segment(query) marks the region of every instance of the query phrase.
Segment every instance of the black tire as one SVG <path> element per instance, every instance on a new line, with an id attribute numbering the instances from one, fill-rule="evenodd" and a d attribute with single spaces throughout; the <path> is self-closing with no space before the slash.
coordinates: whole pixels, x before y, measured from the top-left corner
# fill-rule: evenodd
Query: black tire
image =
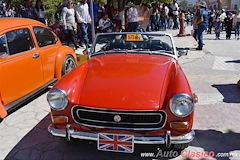
<path id="1" fill-rule="evenodd" d="M 71 55 L 67 55 L 64 60 L 62 66 L 62 76 L 69 72 L 74 68 L 76 67 L 76 64 L 74 59 Z"/>
<path id="2" fill-rule="evenodd" d="M 189 143 L 184 143 L 182 144 L 174 144 L 171 146 L 175 149 L 183 150 L 184 149 L 188 147 L 189 145 Z"/>
<path id="3" fill-rule="evenodd" d="M 3 120 L 2 117 L 1 119 L 0 117 L 0 124 Z"/>

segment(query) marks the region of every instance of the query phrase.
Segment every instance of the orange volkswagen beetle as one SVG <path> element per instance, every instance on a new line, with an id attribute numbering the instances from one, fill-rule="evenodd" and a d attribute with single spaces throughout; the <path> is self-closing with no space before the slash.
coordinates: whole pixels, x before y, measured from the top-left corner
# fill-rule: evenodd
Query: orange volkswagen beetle
<path id="1" fill-rule="evenodd" d="M 55 82 L 77 65 L 75 51 L 71 47 L 63 46 L 58 38 L 46 25 L 34 20 L 22 18 L 0 18 L 0 76 L 1 74 L 0 83 L 0 118 L 4 118 L 7 114 L 7 112 L 23 102 L 33 95 Z"/>
<path id="2" fill-rule="evenodd" d="M 185 53 L 182 49 L 178 55 L 174 45 L 172 36 L 167 34 L 136 32 L 138 33 L 119 32 L 121 33 L 108 33 L 98 34 L 95 39 L 89 55 L 89 59 L 74 69 L 67 75 L 62 78 L 49 92 L 47 96 L 48 101 L 51 108 L 52 123 L 49 127 L 49 132 L 56 136 L 66 137 L 68 141 L 72 138 L 76 138 L 97 141 L 97 149 L 105 151 L 124 152 L 133 153 L 134 144 L 166 144 L 167 147 L 185 148 L 194 138 L 194 131 L 192 130 L 194 113 L 194 105 L 197 99 L 190 86 L 186 77 L 177 60 L 179 55 Z"/>

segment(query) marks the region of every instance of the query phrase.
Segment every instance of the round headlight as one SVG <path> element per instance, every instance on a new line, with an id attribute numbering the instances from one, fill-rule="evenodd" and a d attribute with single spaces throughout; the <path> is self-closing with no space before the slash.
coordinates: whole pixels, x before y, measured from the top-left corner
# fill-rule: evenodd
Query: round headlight
<path id="1" fill-rule="evenodd" d="M 61 110 L 65 109 L 66 105 L 67 107 L 68 101 L 68 97 L 67 93 L 63 90 L 58 88 L 55 88 L 51 89 L 47 95 L 47 98 L 48 102 L 52 109 L 57 110 Z"/>
<path id="2" fill-rule="evenodd" d="M 179 94 L 174 95 L 170 101 L 170 108 L 173 114 L 179 117 L 185 117 L 189 115 L 193 110 L 194 109 L 194 105 L 192 97 L 187 94 L 183 93 L 179 93 Z"/>

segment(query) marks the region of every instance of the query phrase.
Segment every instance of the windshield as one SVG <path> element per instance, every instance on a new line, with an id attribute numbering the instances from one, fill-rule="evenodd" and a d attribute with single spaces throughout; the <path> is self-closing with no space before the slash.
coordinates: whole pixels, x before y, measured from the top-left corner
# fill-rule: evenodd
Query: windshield
<path id="1" fill-rule="evenodd" d="M 92 55 L 104 53 L 104 54 L 109 53 L 117 53 L 122 52 L 135 53 L 133 52 L 142 53 L 146 53 L 163 54 L 161 53 L 174 55 L 174 53 L 172 41 L 170 36 L 168 35 L 162 34 L 144 33 L 140 32 L 136 33 L 126 33 L 120 32 L 122 33 L 116 33 L 110 34 L 112 33 L 101 34 L 96 37 L 95 41 L 92 46 L 91 51 Z"/>

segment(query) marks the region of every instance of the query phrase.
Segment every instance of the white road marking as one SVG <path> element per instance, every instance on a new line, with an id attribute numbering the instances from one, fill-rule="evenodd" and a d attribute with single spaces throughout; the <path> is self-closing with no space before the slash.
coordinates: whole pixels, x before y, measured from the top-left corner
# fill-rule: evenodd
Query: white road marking
<path id="1" fill-rule="evenodd" d="M 215 59 L 213 67 L 214 70 L 224 70 L 231 71 L 235 71 L 234 65 L 235 64 L 227 61 L 232 61 L 234 60 L 230 57 L 227 57 L 215 56 Z"/>
<path id="2" fill-rule="evenodd" d="M 223 103 L 223 99 L 224 99 L 223 95 L 220 93 L 196 93 L 198 97 L 198 101 L 197 105 L 203 105 L 216 104 Z"/>

